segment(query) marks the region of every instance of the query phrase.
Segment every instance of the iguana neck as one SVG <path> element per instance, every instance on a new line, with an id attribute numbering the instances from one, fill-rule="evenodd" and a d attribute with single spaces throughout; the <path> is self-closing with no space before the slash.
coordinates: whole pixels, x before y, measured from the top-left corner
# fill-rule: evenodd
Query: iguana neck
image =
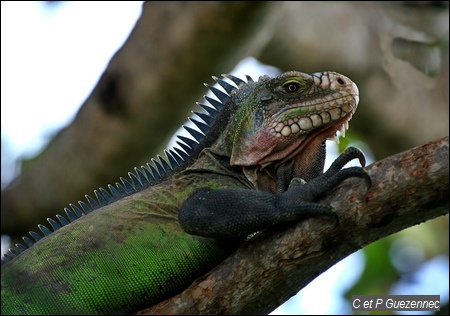
<path id="1" fill-rule="evenodd" d="M 203 150 L 200 156 L 194 164 L 210 170 L 221 171 L 226 170 L 226 174 L 239 177 L 240 181 L 250 187 L 268 192 L 277 193 L 284 192 L 293 178 L 298 177 L 308 181 L 318 176 L 323 171 L 326 152 L 325 140 L 315 140 L 311 142 L 305 150 L 301 159 L 299 155 L 293 157 L 287 161 L 271 164 L 262 169 L 260 165 L 252 166 L 230 166 L 231 149 L 224 145 L 229 135 L 224 135 L 212 146 Z M 220 173 L 225 174 L 225 172 Z"/>
<path id="2" fill-rule="evenodd" d="M 242 171 L 242 167 L 236 166 L 230 166 L 229 161 L 231 156 L 224 154 L 223 150 L 219 150 L 215 147 L 208 147 L 203 149 L 199 156 L 193 164 L 186 169 L 185 173 L 195 172 L 196 173 L 212 173 L 210 174 L 225 176 L 234 178 L 240 182 L 246 187 L 254 189 L 254 185 L 250 182 Z"/>

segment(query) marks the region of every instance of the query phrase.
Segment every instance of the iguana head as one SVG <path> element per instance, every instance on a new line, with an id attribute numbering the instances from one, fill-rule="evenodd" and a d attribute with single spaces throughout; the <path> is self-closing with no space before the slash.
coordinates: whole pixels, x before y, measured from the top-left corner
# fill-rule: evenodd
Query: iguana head
<path id="1" fill-rule="evenodd" d="M 251 82 L 237 90 L 231 96 L 238 106 L 237 110 L 230 120 L 233 120 L 229 126 L 232 134 L 231 156 L 230 161 L 231 165 L 245 167 L 248 174 L 258 172 L 271 167 L 275 164 L 280 165 L 290 160 L 303 157 L 303 163 L 308 164 L 308 159 L 317 158 L 316 153 L 310 154 L 312 148 L 322 147 L 326 139 L 337 139 L 336 133 L 339 129 L 343 135 L 357 107 L 359 99 L 359 92 L 357 86 L 347 77 L 334 72 L 326 72 L 310 74 L 293 71 L 289 71 L 275 78 L 261 76 L 258 82 Z"/>

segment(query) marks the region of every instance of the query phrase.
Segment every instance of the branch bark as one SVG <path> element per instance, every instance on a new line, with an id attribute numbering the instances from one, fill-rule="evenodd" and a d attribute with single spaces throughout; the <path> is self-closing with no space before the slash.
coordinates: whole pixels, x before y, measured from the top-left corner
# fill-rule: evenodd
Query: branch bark
<path id="1" fill-rule="evenodd" d="M 366 168 L 372 180 L 372 186 L 368 191 L 361 179 L 349 179 L 320 202 L 332 204 L 338 212 L 340 223 L 337 227 L 329 218 L 312 218 L 283 229 L 274 229 L 260 234 L 244 245 L 235 253 L 208 274 L 194 282 L 190 287 L 180 294 L 159 304 L 139 312 L 138 314 L 267 314 L 287 300 L 323 272 L 345 257 L 369 244 L 394 233 L 448 213 L 449 199 L 448 195 L 449 183 L 449 152 L 448 137 L 443 138 L 392 156 L 372 164 Z"/>

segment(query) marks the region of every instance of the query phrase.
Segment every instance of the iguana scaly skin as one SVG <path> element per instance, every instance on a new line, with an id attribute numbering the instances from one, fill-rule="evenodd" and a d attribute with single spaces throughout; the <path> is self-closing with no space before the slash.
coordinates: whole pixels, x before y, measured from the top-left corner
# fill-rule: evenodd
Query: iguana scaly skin
<path id="1" fill-rule="evenodd" d="M 53 231 L 44 226 L 38 226 L 45 237 L 31 231 L 31 238 L 23 237 L 29 248 L 18 244 L 4 260 L 1 272 L 2 314 L 95 314 L 130 313 L 155 304 L 182 291 L 194 280 L 207 272 L 236 250 L 248 235 L 271 226 L 316 215 L 335 215 L 330 206 L 314 202 L 348 177 L 362 177 L 370 184 L 370 179 L 360 166 L 340 170 L 349 161 L 358 157 L 364 166 L 364 156 L 357 150 L 351 147 L 335 161 L 327 172 L 323 173 L 326 139 L 335 139 L 337 130 L 344 131 L 357 106 L 359 98 L 357 86 L 345 76 L 331 72 L 316 73 L 311 75 L 292 71 L 275 78 L 263 76 L 256 83 L 247 76 L 247 82 L 229 75 L 224 75 L 228 80 L 214 78 L 226 93 L 207 85 L 220 101 L 205 96 L 213 107 L 199 103 L 207 112 L 196 112 L 206 123 L 192 120 L 206 135 L 187 128 L 199 143 L 181 136 L 179 144 L 188 154 L 178 149 L 166 151 L 169 161 L 159 158 L 129 174 L 131 181 L 121 178 L 121 183 L 95 192 L 96 199 L 86 196 L 91 207 L 83 202 L 65 209 L 67 219 L 57 214 L 58 222 L 48 219 Z"/>

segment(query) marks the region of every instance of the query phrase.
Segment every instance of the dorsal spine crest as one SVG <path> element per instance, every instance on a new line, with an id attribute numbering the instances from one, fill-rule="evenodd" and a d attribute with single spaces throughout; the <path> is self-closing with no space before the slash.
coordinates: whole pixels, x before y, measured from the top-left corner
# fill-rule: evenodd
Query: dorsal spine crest
<path id="1" fill-rule="evenodd" d="M 188 126 L 183 126 L 193 139 L 177 134 L 179 141 L 175 141 L 182 149 L 176 147 L 165 151 L 167 159 L 158 155 L 156 159 L 152 158 L 150 163 L 139 168 L 135 167 L 133 172 L 128 173 L 129 179 L 120 178 L 121 183 L 117 182 L 113 185 L 108 184 L 108 189 L 100 188 L 94 191 L 95 198 L 85 194 L 86 202 L 78 201 L 79 207 L 71 203 L 64 210 L 66 217 L 59 214 L 54 215 L 59 222 L 47 217 L 51 229 L 39 223 L 38 227 L 43 236 L 33 231 L 28 232 L 32 239 L 26 236 L 22 237 L 25 244 L 16 244 L 16 249 L 11 247 L 1 260 L 2 265 L 12 260 L 23 251 L 34 245 L 34 243 L 83 216 L 102 207 L 110 204 L 126 196 L 133 194 L 158 183 L 164 180 L 174 172 L 188 166 L 211 139 L 208 139 L 209 132 L 213 129 L 220 111 L 224 108 L 230 99 L 230 95 L 242 86 L 253 81 L 251 77 L 246 76 L 248 82 L 228 74 L 221 76 L 231 81 L 234 85 L 220 78 L 213 76 L 214 80 L 223 88 L 224 92 L 209 84 L 204 84 L 219 100 L 204 95 L 204 99 L 211 105 L 196 102 L 204 112 L 194 111 L 193 113 L 203 121 L 193 118 L 188 118 L 200 131 L 200 132 Z"/>

